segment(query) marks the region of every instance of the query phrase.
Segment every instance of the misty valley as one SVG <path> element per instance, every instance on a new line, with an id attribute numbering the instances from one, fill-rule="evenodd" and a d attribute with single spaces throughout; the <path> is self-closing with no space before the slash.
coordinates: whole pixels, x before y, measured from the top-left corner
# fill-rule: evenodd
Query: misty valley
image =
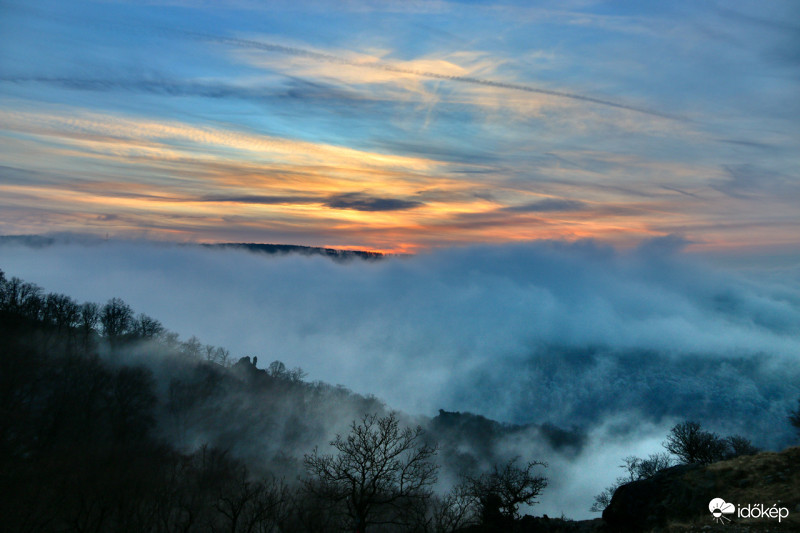
<path id="1" fill-rule="evenodd" d="M 696 467 L 753 455 L 765 448 L 779 449 L 794 440 L 790 421 L 793 383 L 776 384 L 760 378 L 757 359 L 731 358 L 720 365 L 702 357 L 683 356 L 677 365 L 674 356 L 654 349 L 610 347 L 599 342 L 579 347 L 541 341 L 531 346 L 531 358 L 513 361 L 517 376 L 486 371 L 484 366 L 466 370 L 465 389 L 454 384 L 443 406 L 423 414 L 380 398 L 385 377 L 377 376 L 375 396 L 308 376 L 315 368 L 286 365 L 272 346 L 240 354 L 192 336 L 184 341 L 156 318 L 137 311 L 119 297 L 84 303 L 6 273 L 0 273 L 0 356 L 3 498 L 0 511 L 7 531 L 93 531 L 365 532 L 598 531 L 633 530 L 612 502 L 618 488 L 688 466 Z M 375 268 L 411 269 L 395 259 L 323 254 L 313 266 L 355 287 L 350 272 L 364 274 L 357 283 L 374 284 Z M 472 408 L 493 395 L 507 410 L 503 421 L 449 406 L 461 404 Z M 243 259 L 255 261 L 275 279 L 275 260 L 237 249 L 240 273 L 249 274 Z M 452 269 L 456 261 L 438 267 L 458 290 L 447 289 L 465 302 L 458 286 L 473 275 Z M 169 249 L 213 262 L 228 250 Z M 719 418 L 708 415 L 707 406 L 726 405 Z M 513 279 L 515 266 L 507 261 L 503 275 Z M 573 511 L 547 515 L 578 501 Z M 757 432 L 759 418 L 772 432 Z M 488 268 L 476 258 L 473 268 Z M 207 302 L 225 307 L 220 298 Z M 468 301 L 464 313 L 475 312 Z"/>
<path id="2" fill-rule="evenodd" d="M 378 526 L 375 530 L 454 531 L 475 521 L 483 494 L 504 494 L 487 512 L 496 520 L 514 520 L 520 504 L 531 503 L 548 481 L 533 470 L 545 466 L 541 461 L 518 466 L 516 457 L 484 474 L 479 467 L 488 460 L 502 460 L 493 453 L 493 441 L 515 433 L 534 434 L 562 448 L 582 446 L 582 435 L 549 426 L 511 427 L 474 415 L 441 411 L 438 417 L 421 420 L 389 410 L 379 399 L 356 394 L 343 387 L 304 381 L 305 372 L 276 360 L 263 370 L 247 355 L 234 363 L 226 349 L 202 344 L 194 337 L 182 343 L 157 320 L 143 314 L 135 315 L 130 307 L 117 297 L 102 306 L 89 302 L 79 305 L 68 296 L 43 292 L 38 286 L 0 274 L 0 333 L 2 337 L 3 445 L 4 525 L 14 531 L 336 531 Z M 451 493 L 434 494 L 439 469 L 464 478 Z M 342 429 L 331 445 L 350 454 L 344 464 L 332 465 L 332 457 L 317 448 Z M 350 483 L 358 472 L 369 482 L 354 497 Z M 512 494 L 500 491 L 501 481 L 517 484 Z M 340 425 L 347 420 L 356 440 Z"/>

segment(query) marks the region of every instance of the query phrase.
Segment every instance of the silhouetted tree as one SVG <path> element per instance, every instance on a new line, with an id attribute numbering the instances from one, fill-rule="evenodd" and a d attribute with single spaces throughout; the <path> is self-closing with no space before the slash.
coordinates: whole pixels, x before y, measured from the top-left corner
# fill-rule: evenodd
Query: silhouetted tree
<path id="1" fill-rule="evenodd" d="M 629 463 L 629 468 L 637 479 L 646 479 L 651 477 L 661 470 L 673 466 L 673 461 L 668 453 L 660 452 L 651 454 L 645 459 L 634 458 L 633 462 Z"/>
<path id="2" fill-rule="evenodd" d="M 278 360 L 271 362 L 267 369 L 268 375 L 277 379 L 295 382 L 300 382 L 308 374 L 299 367 L 296 367 L 292 369 L 288 369 L 283 362 Z"/>
<path id="3" fill-rule="evenodd" d="M 536 461 L 530 462 L 524 467 L 517 466 L 516 461 L 520 458 L 514 458 L 502 466 L 494 465 L 492 471 L 476 477 L 466 477 L 467 483 L 474 497 L 479 501 L 482 520 L 486 523 L 496 523 L 501 519 L 512 519 L 518 517 L 518 508 L 520 504 L 532 505 L 536 503 L 536 498 L 547 485 L 547 477 L 534 474 L 534 469 L 539 466 L 546 467 L 546 463 Z"/>
<path id="4" fill-rule="evenodd" d="M 750 440 L 740 435 L 733 435 L 726 438 L 725 440 L 727 447 L 726 458 L 733 458 L 745 455 L 752 455 L 757 453 L 761 450 L 752 444 Z"/>
<path id="5" fill-rule="evenodd" d="M 478 502 L 467 483 L 462 482 L 455 485 L 448 493 L 443 496 L 434 495 L 431 499 L 431 523 L 429 529 L 436 533 L 454 533 L 468 526 L 477 524 L 479 520 L 479 509 L 477 509 Z"/>
<path id="6" fill-rule="evenodd" d="M 78 326 L 80 319 L 80 307 L 69 297 L 61 294 L 49 293 L 45 299 L 45 320 L 55 326 L 58 331 L 69 331 Z"/>
<path id="7" fill-rule="evenodd" d="M 204 349 L 205 353 L 205 360 L 213 362 L 219 364 L 222 366 L 226 367 L 230 366 L 230 352 L 225 349 L 220 347 L 216 347 L 212 345 L 206 345 Z"/>
<path id="8" fill-rule="evenodd" d="M 367 414 L 361 420 L 352 422 L 350 434 L 345 437 L 339 435 L 329 444 L 336 450 L 336 454 L 322 454 L 315 448 L 313 453 L 304 455 L 304 465 L 309 476 L 304 482 L 305 489 L 313 495 L 332 502 L 345 504 L 348 515 L 354 522 L 356 532 L 364 533 L 368 525 L 378 520 L 384 523 L 402 523 L 404 507 L 430 497 L 430 487 L 436 480 L 437 466 L 431 461 L 437 450 L 422 440 L 423 432 L 421 427 L 401 429 L 396 413 L 393 412 L 380 418 L 377 414 Z"/>
<path id="9" fill-rule="evenodd" d="M 615 482 L 600 493 L 596 495 L 593 503 L 590 509 L 591 512 L 601 512 L 609 505 L 614 493 L 621 485 L 651 477 L 660 470 L 667 468 L 673 465 L 670 455 L 665 453 L 650 454 L 646 460 L 635 456 L 630 456 L 623 459 L 624 464 L 619 467 L 626 470 L 626 475 L 617 478 Z"/>
<path id="10" fill-rule="evenodd" d="M 212 525 L 212 531 L 224 531 L 232 533 L 262 531 L 272 531 L 275 526 L 286 519 L 288 514 L 289 490 L 282 480 L 262 480 L 252 479 L 244 465 L 236 465 L 225 480 L 219 487 L 213 506 L 218 515 Z"/>
<path id="11" fill-rule="evenodd" d="M 675 424 L 663 445 L 669 452 L 678 457 L 681 462 L 688 464 L 707 464 L 726 458 L 727 445 L 724 439 L 720 438 L 717 434 L 703 430 L 698 423 L 690 421 Z"/>
<path id="12" fill-rule="evenodd" d="M 760 451 L 745 437 L 738 435 L 721 438 L 715 434 L 701 429 L 699 423 L 689 421 L 674 425 L 663 446 L 685 464 L 707 464 L 717 461 L 756 453 Z M 590 509 L 591 512 L 601 512 L 608 506 L 615 491 L 622 485 L 651 477 L 660 470 L 672 466 L 672 459 L 668 453 L 652 454 L 646 459 L 631 456 L 624 459 L 625 464 L 620 467 L 627 469 L 627 475 L 620 477 L 611 485 L 595 496 L 595 500 Z"/>
<path id="13" fill-rule="evenodd" d="M 123 336 L 129 332 L 133 319 L 133 311 L 124 301 L 118 298 L 111 298 L 103 308 L 100 317 L 104 335 L 114 347 L 121 340 Z"/>
<path id="14" fill-rule="evenodd" d="M 183 355 L 189 358 L 194 359 L 200 359 L 203 351 L 203 346 L 197 337 L 193 335 L 186 341 L 181 344 L 180 349 Z"/>
<path id="15" fill-rule="evenodd" d="M 143 339 L 153 339 L 159 337 L 165 330 L 160 321 L 159 321 L 144 314 L 140 313 L 132 323 L 131 329 L 134 335 Z"/>
<path id="16" fill-rule="evenodd" d="M 42 318 L 43 304 L 42 289 L 34 284 L 25 282 L 17 277 L 13 277 L 9 280 L 6 280 L 3 285 L 2 300 L 0 307 L 4 310 L 24 316 L 29 319 L 38 320 Z"/>
<path id="17" fill-rule="evenodd" d="M 271 376 L 277 378 L 281 378 L 285 375 L 287 371 L 286 367 L 284 363 L 278 360 L 271 362 L 267 369 L 267 373 Z"/>
<path id="18" fill-rule="evenodd" d="M 100 315 L 100 310 L 97 304 L 90 302 L 85 302 L 80 308 L 79 329 L 84 349 L 90 349 L 92 338 L 95 333 L 95 329 L 99 321 Z"/>

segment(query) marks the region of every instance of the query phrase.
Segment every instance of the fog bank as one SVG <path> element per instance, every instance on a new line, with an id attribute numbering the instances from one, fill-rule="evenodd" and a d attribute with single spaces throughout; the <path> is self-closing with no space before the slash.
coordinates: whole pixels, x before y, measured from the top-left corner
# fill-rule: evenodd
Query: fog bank
<path id="1" fill-rule="evenodd" d="M 689 259 L 676 239 L 661 239 L 624 253 L 592 242 L 548 242 L 442 250 L 416 256 L 340 263 L 322 257 L 261 255 L 243 251 L 137 242 L 56 243 L 38 247 L 8 242 L 0 246 L 0 267 L 7 273 L 80 300 L 102 302 L 117 296 L 186 338 L 194 334 L 203 342 L 230 348 L 232 356 L 256 355 L 261 367 L 276 359 L 307 370 L 309 380 L 317 379 L 378 396 L 393 408 L 432 416 L 440 409 L 475 412 L 504 422 L 577 426 L 591 434 L 585 450 L 573 458 L 556 457 L 548 473 L 553 479 L 537 512 L 583 516 L 594 494 L 615 479 L 622 456 L 660 451 L 660 440 L 674 422 L 690 418 L 724 434 L 741 433 L 763 447 L 782 447 L 793 438 L 785 416 L 800 395 L 800 292 L 793 280 L 757 281 Z"/>

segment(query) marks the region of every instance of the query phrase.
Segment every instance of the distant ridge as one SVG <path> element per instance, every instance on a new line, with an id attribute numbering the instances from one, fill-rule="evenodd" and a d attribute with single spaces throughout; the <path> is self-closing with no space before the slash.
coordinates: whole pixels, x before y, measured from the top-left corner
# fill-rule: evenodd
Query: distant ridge
<path id="1" fill-rule="evenodd" d="M 239 243 L 200 243 L 200 247 L 211 248 L 243 249 L 251 252 L 275 255 L 302 254 L 306 256 L 319 255 L 327 257 L 336 261 L 347 261 L 356 259 L 371 261 L 383 259 L 387 254 L 379 252 L 356 250 L 343 250 L 330 248 L 285 244 Z M 0 235 L 0 245 L 19 245 L 34 248 L 41 248 L 51 246 L 59 242 L 66 243 L 101 243 L 107 241 L 98 236 L 78 235 L 65 234 L 56 236 L 30 235 Z M 194 246 L 194 243 L 173 243 L 180 245 Z"/>
<path id="2" fill-rule="evenodd" d="M 385 254 L 377 252 L 354 250 L 344 250 L 328 248 L 296 245 L 280 244 L 240 243 L 217 243 L 213 244 L 202 244 L 201 246 L 213 248 L 242 249 L 256 253 L 264 253 L 274 255 L 286 255 L 294 253 L 300 254 L 308 256 L 315 255 L 321 255 L 337 261 L 348 261 L 356 258 L 362 260 L 373 261 L 383 259 Z"/>
<path id="3" fill-rule="evenodd" d="M 55 243 L 55 238 L 37 235 L 0 235 L 0 245 L 10 244 L 11 245 L 21 245 L 35 248 L 39 248 L 51 245 Z"/>

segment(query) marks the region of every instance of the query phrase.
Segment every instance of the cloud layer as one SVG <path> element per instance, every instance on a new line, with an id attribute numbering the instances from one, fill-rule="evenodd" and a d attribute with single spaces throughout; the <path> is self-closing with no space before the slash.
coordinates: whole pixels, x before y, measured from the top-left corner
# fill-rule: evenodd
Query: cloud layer
<path id="1" fill-rule="evenodd" d="M 770 411 L 769 394 L 759 389 L 766 382 L 787 394 L 796 383 L 779 384 L 773 373 L 790 371 L 799 347 L 800 295 L 792 286 L 759 284 L 694 263 L 677 251 L 681 242 L 660 240 L 626 254 L 589 242 L 465 248 L 375 262 L 334 263 L 321 258 L 296 256 L 272 257 L 232 250 L 213 250 L 142 243 L 100 242 L 92 245 L 58 244 L 37 248 L 7 244 L 2 247 L 2 267 L 8 272 L 80 299 L 103 301 L 117 295 L 186 337 L 195 334 L 210 343 L 226 346 L 237 354 L 259 355 L 262 361 L 281 359 L 308 369 L 313 379 L 324 379 L 383 396 L 389 403 L 413 412 L 446 409 L 469 410 L 511 422 L 572 422 L 584 426 L 622 409 L 637 410 L 654 419 L 692 414 L 727 425 L 727 410 Z M 739 395 L 750 389 L 756 396 Z"/>
<path id="2" fill-rule="evenodd" d="M 627 253 L 589 242 L 470 247 L 382 261 L 337 263 L 321 257 L 260 255 L 242 251 L 134 242 L 65 242 L 38 239 L 33 247 L 13 239 L 0 246 L 0 269 L 79 300 L 101 301 L 120 296 L 136 310 L 160 319 L 171 330 L 231 349 L 232 356 L 257 355 L 263 366 L 276 359 L 309 371 L 309 378 L 341 383 L 360 393 L 372 393 L 407 412 L 433 416 L 439 408 L 478 413 L 508 423 L 552 423 L 561 427 L 579 427 L 591 436 L 583 452 L 574 457 L 552 456 L 551 473 L 556 480 L 543 512 L 563 511 L 576 517 L 572 504 L 589 506 L 591 497 L 616 477 L 620 457 L 655 452 L 671 424 L 690 417 L 723 434 L 740 433 L 762 446 L 779 447 L 792 441 L 786 415 L 800 394 L 797 355 L 800 351 L 800 291 L 797 277 L 757 282 L 692 261 L 680 251 L 680 239 L 657 240 Z M 508 442 L 508 452 L 523 451 L 524 442 Z"/>

